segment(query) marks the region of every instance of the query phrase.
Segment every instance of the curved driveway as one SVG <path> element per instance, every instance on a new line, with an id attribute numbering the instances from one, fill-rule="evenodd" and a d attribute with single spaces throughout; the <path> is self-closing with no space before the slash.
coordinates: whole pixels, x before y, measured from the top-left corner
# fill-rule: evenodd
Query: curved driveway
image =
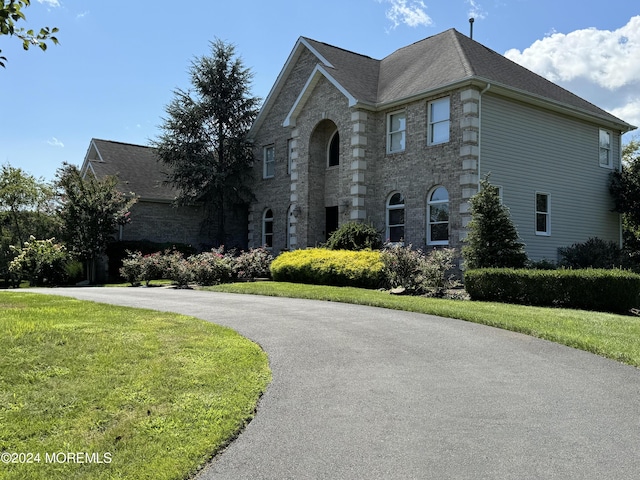
<path id="1" fill-rule="evenodd" d="M 640 370 L 573 349 L 526 336 L 466 322 L 418 314 L 334 303 L 158 288 L 68 288 L 46 292 L 109 303 L 184 313 L 230 327 L 260 344 L 268 352 L 274 379 L 260 403 L 258 414 L 241 435 L 198 476 L 198 480 L 249 479 L 626 479 L 640 476 Z"/>

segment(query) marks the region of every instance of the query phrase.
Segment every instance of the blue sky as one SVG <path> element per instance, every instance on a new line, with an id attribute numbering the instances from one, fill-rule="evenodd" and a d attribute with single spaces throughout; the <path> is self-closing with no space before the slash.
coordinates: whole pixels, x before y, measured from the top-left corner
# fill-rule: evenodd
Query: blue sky
<path id="1" fill-rule="evenodd" d="M 379 59 L 406 45 L 453 27 L 468 35 L 470 14 L 476 18 L 473 39 L 550 79 L 630 123 L 640 126 L 640 3 L 635 0 L 409 0 L 246 0 L 237 2 L 141 0 L 122 2 L 67 0 L 34 0 L 26 10 L 26 28 L 58 27 L 60 45 L 24 52 L 18 39 L 0 36 L 0 49 L 7 58 L 6 69 L 0 69 L 0 161 L 51 181 L 64 161 L 81 165 L 92 137 L 145 145 L 158 136 L 164 110 L 176 88 L 189 89 L 188 69 L 194 58 L 210 53 L 210 41 L 219 38 L 234 45 L 244 64 L 254 72 L 252 94 L 265 99 L 299 36 L 305 36 Z"/>

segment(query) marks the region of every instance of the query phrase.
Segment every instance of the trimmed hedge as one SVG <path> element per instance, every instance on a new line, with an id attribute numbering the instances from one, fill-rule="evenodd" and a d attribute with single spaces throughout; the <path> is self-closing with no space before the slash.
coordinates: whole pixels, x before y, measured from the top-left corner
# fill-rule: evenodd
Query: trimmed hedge
<path id="1" fill-rule="evenodd" d="M 621 313 L 628 313 L 631 308 L 640 307 L 640 275 L 624 270 L 588 269 L 533 270 L 521 269 L 496 269 L 467 270 L 464 275 L 465 289 L 473 300 L 480 300 L 543 306 L 552 306 Z"/>
<path id="2" fill-rule="evenodd" d="M 271 264 L 271 275 L 274 280 L 280 281 L 337 286 L 350 286 L 368 288 L 377 288 L 382 282 L 383 264 L 380 251 L 360 251 L 330 250 L 319 248 L 313 248 L 304 250 L 297 250 L 280 254 Z"/>

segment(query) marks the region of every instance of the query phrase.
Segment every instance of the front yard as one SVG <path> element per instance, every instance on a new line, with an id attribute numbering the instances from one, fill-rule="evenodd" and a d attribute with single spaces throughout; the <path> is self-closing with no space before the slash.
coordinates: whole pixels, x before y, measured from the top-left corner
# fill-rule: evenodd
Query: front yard
<path id="1" fill-rule="evenodd" d="M 180 315 L 106 305 L 47 295 L 0 291 L 0 456 L 0 479 L 101 479 L 114 478 L 185 479 L 234 438 L 253 416 L 257 401 L 271 379 L 267 356 L 259 347 L 231 330 L 201 320 Z"/>

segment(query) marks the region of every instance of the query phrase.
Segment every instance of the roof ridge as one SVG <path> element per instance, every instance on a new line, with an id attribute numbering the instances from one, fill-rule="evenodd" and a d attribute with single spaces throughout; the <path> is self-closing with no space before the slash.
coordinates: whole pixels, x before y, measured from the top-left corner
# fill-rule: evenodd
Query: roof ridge
<path id="1" fill-rule="evenodd" d="M 308 41 L 314 42 L 331 48 L 362 57 L 367 59 L 379 61 L 379 60 L 373 58 L 373 57 L 340 47 L 321 41 L 317 40 L 307 37 L 301 37 Z"/>
<path id="2" fill-rule="evenodd" d="M 153 149 L 154 147 L 147 145 L 134 144 L 134 143 L 120 141 L 101 139 L 97 138 L 93 138 L 92 141 L 97 141 L 109 143 L 125 145 L 143 148 L 146 148 Z"/>
<path id="3" fill-rule="evenodd" d="M 454 45 L 461 61 L 464 69 L 468 76 L 474 76 L 476 73 L 474 68 L 463 48 L 460 41 L 460 37 L 464 35 L 454 29 L 451 29 L 446 32 L 452 31 L 454 40 Z M 474 39 L 468 38 L 472 41 Z"/>

